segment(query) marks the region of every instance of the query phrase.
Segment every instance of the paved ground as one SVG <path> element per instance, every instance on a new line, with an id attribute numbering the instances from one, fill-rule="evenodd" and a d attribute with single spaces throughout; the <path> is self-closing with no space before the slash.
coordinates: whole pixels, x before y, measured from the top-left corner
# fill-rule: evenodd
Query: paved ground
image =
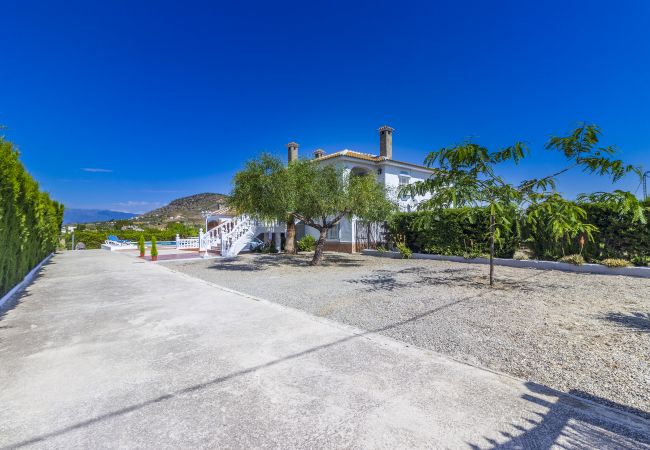
<path id="1" fill-rule="evenodd" d="M 650 448 L 649 422 L 528 383 L 467 365 L 381 336 L 336 324 L 288 308 L 225 291 L 203 281 L 175 273 L 159 265 L 108 252 L 88 251 L 56 255 L 14 308 L 6 312 L 0 322 L 0 448 L 324 448 L 404 448 L 549 448 L 554 444 L 568 448 Z"/>
<path id="2" fill-rule="evenodd" d="M 425 260 L 408 260 L 328 253 L 323 267 L 308 266 L 309 255 L 241 255 L 235 260 L 217 260 L 167 263 L 172 269 L 320 316 L 367 330 L 373 330 L 413 345 L 446 354 L 469 363 L 502 372 L 629 411 L 650 420 L 650 279 L 614 276 L 568 273 L 558 271 L 495 267 L 496 285 L 491 289 L 487 284 L 485 265 Z"/>

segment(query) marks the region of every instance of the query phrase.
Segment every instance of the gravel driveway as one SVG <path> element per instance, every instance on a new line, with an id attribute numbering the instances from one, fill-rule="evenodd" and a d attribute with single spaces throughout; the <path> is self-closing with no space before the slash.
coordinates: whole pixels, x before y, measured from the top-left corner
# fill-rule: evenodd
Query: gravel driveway
<path id="1" fill-rule="evenodd" d="M 260 255 L 242 255 L 235 261 L 209 260 L 167 263 L 170 268 L 217 284 L 358 327 L 376 331 L 417 346 L 443 353 L 463 361 L 500 371 L 629 411 L 650 419 L 650 280 L 637 278 L 496 267 L 496 285 L 491 290 L 486 284 L 486 266 L 438 261 L 393 259 L 329 253 L 321 268 L 307 266 L 308 256 Z"/>

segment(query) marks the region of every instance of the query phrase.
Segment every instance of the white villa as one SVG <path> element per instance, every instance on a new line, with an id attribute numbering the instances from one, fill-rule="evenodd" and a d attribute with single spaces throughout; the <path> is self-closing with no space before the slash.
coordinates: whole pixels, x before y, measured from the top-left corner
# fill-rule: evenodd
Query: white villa
<path id="1" fill-rule="evenodd" d="M 406 211 L 414 210 L 425 197 L 397 196 L 399 186 L 412 183 L 426 179 L 432 174 L 431 170 L 423 166 L 393 159 L 392 138 L 394 129 L 388 126 L 382 126 L 379 130 L 379 155 L 362 153 L 347 149 L 330 154 L 321 149 L 316 149 L 313 153 L 315 162 L 322 164 L 334 164 L 351 174 L 375 174 L 378 181 L 386 186 L 401 210 Z M 274 242 L 279 251 L 286 228 L 284 224 L 261 224 L 246 216 L 233 217 L 226 209 L 206 214 L 206 233 L 201 232 L 199 239 L 200 250 L 209 250 L 218 252 L 225 256 L 236 256 L 255 236 Z M 368 246 L 379 229 L 371 224 L 363 224 L 355 218 L 343 218 L 337 227 L 330 230 L 327 237 L 326 250 L 355 253 Z M 303 223 L 297 222 L 297 239 L 309 233 L 318 239 L 319 232 Z M 287 145 L 289 162 L 298 159 L 299 143 L 291 142 Z M 180 239 L 179 248 L 196 244 L 197 241 L 184 243 Z"/>

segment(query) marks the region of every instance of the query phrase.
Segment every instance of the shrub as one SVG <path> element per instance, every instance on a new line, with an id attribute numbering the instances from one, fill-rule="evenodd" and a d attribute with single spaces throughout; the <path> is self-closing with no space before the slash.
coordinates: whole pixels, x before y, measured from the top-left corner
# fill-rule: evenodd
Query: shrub
<path id="1" fill-rule="evenodd" d="M 157 243 L 156 237 L 154 235 L 151 239 L 151 251 L 150 249 L 151 256 L 158 256 Z"/>
<path id="2" fill-rule="evenodd" d="M 316 240 L 313 236 L 309 235 L 306 235 L 297 242 L 297 247 L 298 251 L 314 251 L 315 249 L 316 244 Z"/>
<path id="3" fill-rule="evenodd" d="M 513 259 L 518 260 L 529 260 L 530 258 L 529 252 L 525 249 L 519 249 L 515 251 L 513 255 Z"/>
<path id="4" fill-rule="evenodd" d="M 601 264 L 611 268 L 618 268 L 627 267 L 631 264 L 627 260 L 618 258 L 608 258 L 601 261 Z"/>
<path id="5" fill-rule="evenodd" d="M 481 257 L 481 253 L 477 251 L 469 251 L 462 254 L 463 258 L 468 259 L 473 259 Z"/>
<path id="6" fill-rule="evenodd" d="M 553 260 L 559 258 L 565 253 L 580 253 L 588 260 L 602 260 L 608 258 L 622 258 L 629 259 L 640 256 L 650 256 L 650 223 L 634 222 L 632 212 L 622 213 L 613 206 L 603 203 L 590 203 L 584 202 L 579 204 L 586 212 L 586 222 L 599 228 L 593 234 L 594 241 L 584 241 L 584 248 L 581 249 L 580 237 L 576 237 L 569 242 L 555 242 L 551 237 L 549 229 L 543 226 L 543 220 L 537 225 L 528 225 L 522 230 L 536 258 Z"/>
<path id="7" fill-rule="evenodd" d="M 582 265 L 586 262 L 583 256 L 579 254 L 574 254 L 570 255 L 564 256 L 559 259 L 559 262 L 568 263 L 576 265 Z"/>
<path id="8" fill-rule="evenodd" d="M 145 242 L 144 235 L 141 234 L 138 243 L 138 247 L 141 255 L 144 255 L 145 251 Z"/>
<path id="9" fill-rule="evenodd" d="M 631 259 L 632 264 L 636 266 L 650 266 L 650 256 L 636 256 Z"/>
<path id="10" fill-rule="evenodd" d="M 397 242 L 396 247 L 402 256 L 403 259 L 410 259 L 412 256 L 412 250 L 408 248 L 406 244 L 402 242 Z"/>
<path id="11" fill-rule="evenodd" d="M 407 212 L 394 214 L 387 223 L 388 233 L 388 239 L 396 243 L 398 236 L 403 237 L 405 244 L 415 252 L 459 256 L 467 253 L 482 253 L 489 252 L 487 233 L 489 229 L 489 212 L 484 208 L 452 208 L 439 211 L 429 211 Z M 501 240 L 495 245 L 495 256 L 509 258 L 513 255 L 519 243 L 517 228 L 517 222 L 514 216 L 510 218 L 511 227 L 501 232 Z"/>

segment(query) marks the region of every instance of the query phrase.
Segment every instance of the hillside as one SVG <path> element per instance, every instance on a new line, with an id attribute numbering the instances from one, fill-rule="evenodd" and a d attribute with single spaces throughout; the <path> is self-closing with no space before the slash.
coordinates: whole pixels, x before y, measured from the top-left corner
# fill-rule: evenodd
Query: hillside
<path id="1" fill-rule="evenodd" d="M 154 225 L 169 222 L 179 222 L 197 224 L 203 224 L 203 219 L 201 215 L 201 211 L 212 211 L 224 206 L 227 199 L 226 195 L 214 193 L 203 193 L 185 197 L 179 198 L 172 201 L 167 205 L 144 214 L 136 218 L 135 221 Z"/>
<path id="2" fill-rule="evenodd" d="M 64 211 L 64 216 L 63 223 L 66 224 L 91 223 L 96 222 L 102 222 L 114 220 L 120 220 L 133 218 L 137 215 L 135 214 L 117 211 L 90 209 L 73 209 L 66 208 Z"/>

